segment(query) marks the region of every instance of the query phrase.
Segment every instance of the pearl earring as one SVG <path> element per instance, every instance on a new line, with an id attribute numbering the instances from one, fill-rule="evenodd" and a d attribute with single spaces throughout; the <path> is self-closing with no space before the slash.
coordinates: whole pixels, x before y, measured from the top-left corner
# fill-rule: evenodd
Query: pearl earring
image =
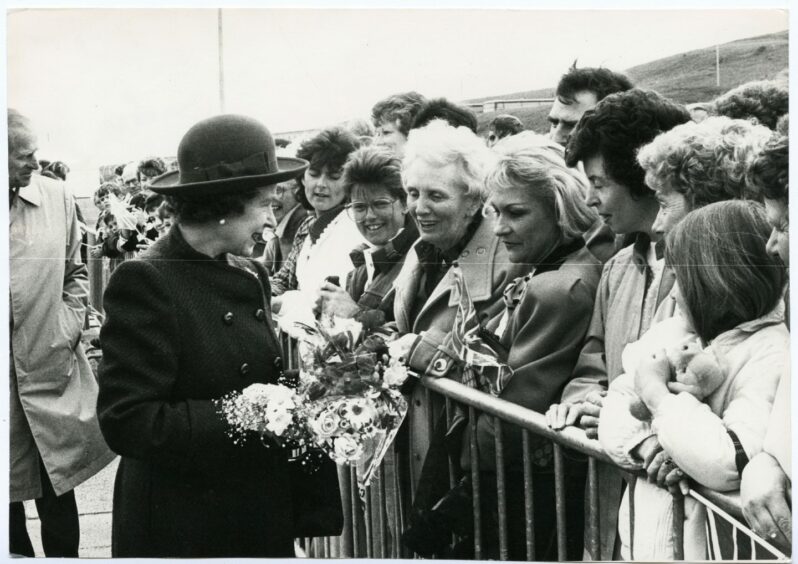
<path id="1" fill-rule="evenodd" d="M 226 221 L 225 219 L 220 219 L 219 222 L 220 225 L 225 225 Z"/>

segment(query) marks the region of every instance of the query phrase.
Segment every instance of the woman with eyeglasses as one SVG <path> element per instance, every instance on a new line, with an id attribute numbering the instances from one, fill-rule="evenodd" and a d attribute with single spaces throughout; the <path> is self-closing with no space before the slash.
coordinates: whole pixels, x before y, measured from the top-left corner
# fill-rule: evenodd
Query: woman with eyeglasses
<path id="1" fill-rule="evenodd" d="M 351 201 L 345 209 L 367 242 L 352 251 L 350 255 L 354 268 L 346 282 L 346 290 L 328 282 L 322 286 L 316 308 L 344 317 L 355 317 L 364 310 L 382 310 L 390 320 L 393 316 L 392 307 L 393 283 L 401 268 L 407 253 L 418 238 L 418 231 L 412 218 L 407 215 L 406 197 L 401 178 L 401 161 L 386 149 L 378 147 L 364 147 L 352 154 L 344 167 L 343 176 L 343 186 Z"/>

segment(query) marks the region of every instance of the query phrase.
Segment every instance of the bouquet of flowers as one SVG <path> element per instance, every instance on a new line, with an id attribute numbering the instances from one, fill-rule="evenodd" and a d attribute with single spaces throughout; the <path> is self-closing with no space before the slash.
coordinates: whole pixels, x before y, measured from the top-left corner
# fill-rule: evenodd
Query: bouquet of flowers
<path id="1" fill-rule="evenodd" d="M 358 321 L 325 315 L 320 319 L 287 314 L 279 319 L 280 329 L 297 339 L 301 367 L 298 380 L 280 379 L 277 384 L 253 384 L 240 393 L 229 394 L 220 400 L 220 411 L 231 426 L 231 436 L 237 441 L 245 440 L 248 435 L 259 434 L 262 438 L 271 438 L 286 447 L 313 452 L 323 452 L 336 462 L 357 465 L 361 488 L 368 485 L 399 428 L 407 410 L 407 404 L 399 389 L 409 375 L 404 364 L 390 353 L 391 336 L 379 330 L 374 319 L 367 312 Z M 286 311 L 300 311 L 298 307 Z"/>

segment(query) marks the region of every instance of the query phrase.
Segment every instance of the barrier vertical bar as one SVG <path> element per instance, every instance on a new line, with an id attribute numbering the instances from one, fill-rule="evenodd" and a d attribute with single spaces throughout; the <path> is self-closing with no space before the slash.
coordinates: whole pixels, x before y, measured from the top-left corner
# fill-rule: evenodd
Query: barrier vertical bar
<path id="1" fill-rule="evenodd" d="M 596 558 L 600 558 L 600 554 L 599 513 L 598 472 L 597 462 L 595 458 L 589 456 L 588 461 L 588 500 L 589 504 L 588 525 L 589 536 L 588 540 L 590 553 Z"/>
<path id="2" fill-rule="evenodd" d="M 447 430 L 452 427 L 454 407 L 450 397 L 445 397 L 445 410 L 447 426 Z M 456 470 L 452 457 L 448 457 L 449 481 L 450 488 L 454 488 L 456 484 Z"/>
<path id="3" fill-rule="evenodd" d="M 531 458 L 530 435 L 529 430 L 523 429 L 522 434 L 523 467 L 524 487 L 524 505 L 525 521 L 526 553 L 527 561 L 535 561 L 535 556 L 534 522 L 533 505 L 533 479 Z"/>
<path id="4" fill-rule="evenodd" d="M 685 517 L 684 510 L 684 497 L 680 494 L 673 494 L 673 536 L 674 560 L 684 560 L 684 521 Z"/>
<path id="5" fill-rule="evenodd" d="M 372 488 L 376 494 L 376 499 L 372 498 L 372 512 L 376 511 L 377 522 L 372 528 L 376 543 L 373 550 L 374 555 L 384 559 L 385 555 L 385 547 L 384 543 L 385 539 L 383 533 L 385 525 L 384 502 L 384 498 L 382 490 L 382 483 L 378 475 L 376 484 L 372 483 Z"/>
<path id="6" fill-rule="evenodd" d="M 98 312 L 103 313 L 103 306 L 102 301 L 104 285 L 103 282 L 103 261 L 102 257 L 98 258 L 93 258 L 89 252 L 87 255 L 87 267 L 89 275 L 90 303 Z M 90 249 L 96 243 L 96 239 L 94 234 L 87 232 L 87 243 Z"/>
<path id="7" fill-rule="evenodd" d="M 497 417 L 493 417 L 494 429 L 495 460 L 496 470 L 497 506 L 498 514 L 499 536 L 499 556 L 500 560 L 508 560 L 509 556 L 508 548 L 506 495 L 505 468 L 502 428 L 502 421 Z"/>
<path id="8" fill-rule="evenodd" d="M 636 476 L 632 476 L 628 478 L 625 478 L 627 483 L 629 502 L 629 510 L 630 552 L 630 561 L 635 559 L 635 501 Z"/>
<path id="9" fill-rule="evenodd" d="M 367 495 L 364 501 L 364 508 L 366 535 L 366 558 L 373 558 L 373 545 L 372 547 L 373 539 L 373 507 L 371 501 L 371 496 Z"/>
<path id="10" fill-rule="evenodd" d="M 474 542 L 474 556 L 476 560 L 482 560 L 481 496 L 480 493 L 480 483 L 479 460 L 476 437 L 477 437 L 477 415 L 474 406 L 469 406 L 470 443 L 469 447 L 470 453 L 473 508 Z"/>
<path id="11" fill-rule="evenodd" d="M 360 556 L 360 539 L 359 528 L 361 520 L 360 517 L 362 514 L 360 510 L 359 495 L 357 484 L 357 477 L 356 468 L 350 466 L 350 486 L 352 533 L 352 553 L 351 557 L 356 558 Z"/>
<path id="12" fill-rule="evenodd" d="M 555 502 L 557 534 L 558 561 L 566 561 L 567 536 L 565 514 L 564 469 L 562 459 L 562 448 L 558 443 L 553 443 L 555 483 Z"/>
<path id="13" fill-rule="evenodd" d="M 387 501 L 384 465 L 381 464 L 378 471 L 378 497 L 380 508 L 380 558 L 388 558 L 388 512 L 390 508 L 387 507 Z"/>

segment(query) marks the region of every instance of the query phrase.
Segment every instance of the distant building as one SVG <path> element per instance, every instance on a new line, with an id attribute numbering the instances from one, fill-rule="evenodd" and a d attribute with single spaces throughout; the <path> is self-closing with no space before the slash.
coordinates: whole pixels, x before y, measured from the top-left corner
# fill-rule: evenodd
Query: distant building
<path id="1" fill-rule="evenodd" d="M 549 106 L 554 102 L 554 98 L 536 98 L 532 99 L 512 99 L 492 100 L 480 102 L 466 102 L 462 103 L 477 113 L 486 113 L 528 107 Z"/>

